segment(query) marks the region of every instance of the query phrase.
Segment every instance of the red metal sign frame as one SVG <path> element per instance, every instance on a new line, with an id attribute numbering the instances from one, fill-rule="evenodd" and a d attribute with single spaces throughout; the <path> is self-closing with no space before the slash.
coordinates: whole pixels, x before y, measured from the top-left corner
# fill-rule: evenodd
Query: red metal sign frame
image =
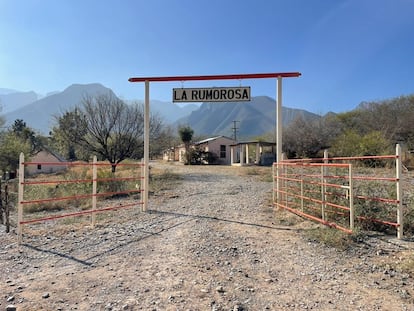
<path id="1" fill-rule="evenodd" d="M 267 73 L 245 74 L 238 74 L 216 75 L 211 75 L 189 76 L 178 76 L 156 77 L 133 77 L 128 79 L 129 82 L 143 82 L 147 81 L 152 82 L 158 82 L 181 81 L 190 81 L 213 80 L 229 80 L 252 79 L 274 78 L 283 77 L 281 78 L 290 77 L 298 77 L 302 74 L 298 72 L 284 72 L 282 73 Z"/>

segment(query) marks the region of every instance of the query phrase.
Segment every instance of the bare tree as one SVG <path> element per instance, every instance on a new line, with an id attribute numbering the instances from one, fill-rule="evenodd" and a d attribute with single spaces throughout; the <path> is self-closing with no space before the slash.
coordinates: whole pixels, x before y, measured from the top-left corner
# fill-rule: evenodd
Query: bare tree
<path id="1" fill-rule="evenodd" d="M 75 135 L 69 132 L 75 129 L 70 126 L 65 129 L 60 128 L 60 130 L 69 131 L 65 136 L 74 143 L 83 148 L 84 150 L 97 155 L 100 159 L 107 160 L 112 164 L 112 172 L 115 172 L 117 164 L 128 158 L 138 158 L 142 157 L 143 150 L 144 114 L 142 105 L 134 104 L 128 105 L 112 94 L 106 94 L 93 97 L 87 95 L 82 101 L 82 105 L 76 109 L 76 114 L 80 116 L 82 126 L 81 129 L 82 135 Z M 159 117 L 152 117 L 150 121 L 150 130 L 151 134 L 159 133 L 163 123 Z"/>
<path id="2" fill-rule="evenodd" d="M 293 121 L 284 131 L 283 144 L 283 149 L 288 155 L 288 157 L 296 157 L 300 158 L 307 157 L 316 157 L 320 151 L 328 147 L 329 141 L 333 131 L 331 126 L 328 127 L 329 122 L 329 118 L 320 118 L 313 120 L 308 120 L 300 116 Z"/>

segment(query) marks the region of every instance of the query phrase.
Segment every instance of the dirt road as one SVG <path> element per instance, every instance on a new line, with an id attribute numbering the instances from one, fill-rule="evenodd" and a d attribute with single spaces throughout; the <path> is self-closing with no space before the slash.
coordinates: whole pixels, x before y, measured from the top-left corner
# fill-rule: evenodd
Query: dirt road
<path id="1" fill-rule="evenodd" d="M 155 193 L 150 199 L 150 211 L 145 213 L 136 208 L 109 213 L 101 216 L 95 229 L 90 228 L 86 220 L 62 221 L 33 226 L 24 238 L 24 245 L 18 247 L 16 236 L 0 232 L 0 310 L 6 310 L 6 306 L 13 305 L 19 310 L 369 310 L 414 310 L 414 281 L 411 276 L 393 267 L 408 251 L 406 247 L 392 240 L 374 237 L 368 239 L 347 251 L 339 251 L 306 239 L 306 232 L 317 225 L 273 210 L 269 205 L 271 183 L 260 180 L 258 175 L 241 174 L 238 168 L 219 168 L 171 166 L 170 170 L 184 175 L 180 185 Z"/>

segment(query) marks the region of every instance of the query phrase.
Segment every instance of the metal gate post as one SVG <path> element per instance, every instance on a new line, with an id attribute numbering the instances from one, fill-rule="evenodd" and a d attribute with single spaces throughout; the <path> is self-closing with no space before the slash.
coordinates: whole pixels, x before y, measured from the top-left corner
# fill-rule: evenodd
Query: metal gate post
<path id="1" fill-rule="evenodd" d="M 301 211 L 304 212 L 304 168 L 302 164 L 300 167 L 300 193 L 301 207 Z"/>
<path id="2" fill-rule="evenodd" d="M 24 183 L 24 154 L 20 152 L 19 163 L 19 174 L 18 195 L 18 219 L 17 223 L 18 227 L 18 244 L 22 244 L 22 225 L 21 223 L 23 219 L 23 206 L 22 201 L 23 203 Z"/>
<path id="3" fill-rule="evenodd" d="M 401 181 L 402 173 L 402 166 L 401 151 L 401 147 L 398 143 L 396 146 L 396 192 L 398 205 L 397 208 L 397 225 L 398 223 L 397 232 L 397 238 L 402 240 L 403 236 L 403 215 L 402 194 L 402 179 Z"/>
<path id="4" fill-rule="evenodd" d="M 149 118 L 150 113 L 149 110 L 149 100 L 150 102 L 149 95 L 149 80 L 145 80 L 145 93 L 144 116 L 144 183 L 143 204 L 142 211 L 147 211 L 148 205 L 148 200 L 149 180 Z"/>
<path id="5" fill-rule="evenodd" d="M 97 206 L 97 196 L 96 198 L 97 192 L 97 158 L 95 155 L 93 158 L 93 175 L 92 180 L 93 178 L 92 189 L 92 211 L 96 210 Z M 91 217 L 92 221 L 92 227 L 94 227 L 96 222 L 96 213 L 94 212 L 93 211 Z"/>
<path id="6" fill-rule="evenodd" d="M 321 189 L 321 202 L 322 200 L 321 209 L 321 216 L 322 220 L 326 221 L 325 210 L 326 205 L 325 200 L 325 177 L 324 179 L 325 173 L 325 169 L 324 165 L 321 165 L 321 179 L 320 177 L 321 186 L 320 191 Z"/>
<path id="7" fill-rule="evenodd" d="M 323 165 L 322 168 L 322 188 L 321 186 L 322 192 L 322 196 L 321 198 L 323 203 L 322 204 L 322 214 L 323 220 L 326 220 L 325 212 L 326 208 L 326 203 L 327 199 L 326 188 L 327 181 L 326 177 L 328 173 L 328 169 L 327 165 Z M 328 156 L 328 150 L 325 149 L 324 152 L 324 164 L 328 164 L 329 163 Z"/>
<path id="8" fill-rule="evenodd" d="M 274 162 L 272 165 L 272 202 L 274 207 L 275 201 L 275 197 L 276 199 L 275 192 L 275 176 L 276 178 L 275 169 L 276 165 Z"/>
<path id="9" fill-rule="evenodd" d="M 350 162 L 349 167 L 349 177 L 348 175 L 349 180 L 348 184 L 349 190 L 348 188 L 349 198 L 350 216 L 350 229 L 353 230 L 354 230 L 355 211 L 353 197 L 354 199 L 353 190 L 353 178 L 352 165 Z"/>
<path id="10" fill-rule="evenodd" d="M 144 203 L 143 194 L 143 190 L 145 186 L 144 183 L 144 173 L 145 163 L 143 158 L 141 158 L 140 175 L 140 182 L 139 186 L 140 194 L 139 192 L 140 197 L 140 201 L 141 209 L 143 209 L 143 201 Z"/>
<path id="11" fill-rule="evenodd" d="M 276 108 L 276 160 L 278 164 L 281 162 L 282 158 L 282 78 L 280 75 L 277 79 L 277 94 L 276 99 L 277 97 Z M 279 171 L 279 167 L 278 166 L 277 173 L 277 180 L 276 184 L 277 194 L 277 203 L 280 203 L 280 181 L 279 179 L 280 175 Z"/>

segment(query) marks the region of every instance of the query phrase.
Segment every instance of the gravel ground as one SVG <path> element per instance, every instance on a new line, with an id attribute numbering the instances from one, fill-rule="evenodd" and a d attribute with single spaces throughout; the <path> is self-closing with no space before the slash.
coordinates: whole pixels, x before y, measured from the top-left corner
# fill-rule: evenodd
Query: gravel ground
<path id="1" fill-rule="evenodd" d="M 257 175 L 241 174 L 246 168 L 212 167 L 192 167 L 154 163 L 154 167 L 165 167 L 184 176 L 180 185 L 153 194 L 150 198 L 150 211 L 143 213 L 137 207 L 102 215 L 94 229 L 84 220 L 51 222 L 30 227 L 24 238 L 24 245 L 18 246 L 16 235 L 0 232 L 0 311 L 13 304 L 19 310 L 298 310 L 414 310 L 414 278 L 394 267 L 412 250 L 412 243 L 401 243 L 392 238 L 373 236 L 343 252 L 306 239 L 306 232 L 317 225 L 280 211 L 274 211 L 269 205 L 271 184 L 260 180 Z"/>

